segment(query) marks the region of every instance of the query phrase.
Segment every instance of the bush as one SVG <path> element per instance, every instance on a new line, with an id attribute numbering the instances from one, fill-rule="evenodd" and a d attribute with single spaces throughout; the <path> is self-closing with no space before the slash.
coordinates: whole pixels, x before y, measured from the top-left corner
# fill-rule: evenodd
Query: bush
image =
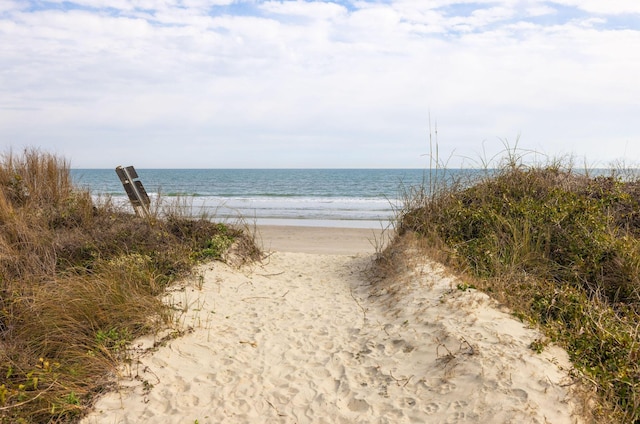
<path id="1" fill-rule="evenodd" d="M 507 160 L 508 165 L 494 172 L 486 173 L 474 184 L 446 186 L 426 197 L 421 189 L 421 200 L 409 199 L 399 218 L 399 233 L 414 232 L 446 250 L 448 260 L 459 269 L 481 278 L 483 287 L 510 305 L 516 313 L 542 325 L 549 336 L 567 349 L 575 364 L 590 380 L 596 382 L 605 402 L 613 407 L 615 419 L 627 422 L 640 422 L 640 337 L 637 324 L 640 312 L 640 180 L 626 179 L 613 172 L 608 176 L 588 177 L 558 163 L 544 167 L 530 167 Z"/>

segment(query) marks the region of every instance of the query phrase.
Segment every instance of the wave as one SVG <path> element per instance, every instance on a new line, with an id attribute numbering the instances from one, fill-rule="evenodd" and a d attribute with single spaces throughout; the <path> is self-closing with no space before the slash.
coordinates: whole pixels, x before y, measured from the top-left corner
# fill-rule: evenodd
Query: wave
<path id="1" fill-rule="evenodd" d="M 375 198 L 359 198 L 293 197 L 236 197 L 198 196 L 183 204 L 172 204 L 171 197 L 164 203 L 173 207 L 185 208 L 185 213 L 196 216 L 205 213 L 212 216 L 224 218 L 233 218 L 242 217 L 262 219 L 328 220 L 363 221 L 389 221 L 394 215 L 395 204 L 385 199 Z M 118 201 L 127 204 L 129 200 L 124 196 L 120 196 Z M 153 201 L 157 200 L 157 194 L 149 194 Z"/>

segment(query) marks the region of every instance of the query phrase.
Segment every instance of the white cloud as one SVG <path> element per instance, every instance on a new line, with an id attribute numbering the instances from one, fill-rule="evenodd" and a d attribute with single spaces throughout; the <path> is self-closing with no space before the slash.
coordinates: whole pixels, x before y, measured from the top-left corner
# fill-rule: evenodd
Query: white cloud
<path id="1" fill-rule="evenodd" d="M 526 7 L 526 12 L 528 16 L 533 17 L 537 17 L 549 15 L 553 15 L 557 14 L 557 9 L 554 8 L 548 5 L 540 4 L 534 4 L 534 5 Z"/>
<path id="2" fill-rule="evenodd" d="M 406 0 L 354 3 L 350 6 L 323 1 L 214 2 L 227 8 L 211 9 L 212 2 L 151 2 L 121 0 L 84 3 L 120 9 L 119 14 L 97 8 L 24 10 L 10 9 L 0 16 L 0 141 L 10 143 L 50 146 L 70 156 L 76 166 L 110 166 L 126 152 L 153 152 L 148 166 L 363 166 L 423 166 L 429 113 L 438 123 L 443 156 L 452 151 L 469 156 L 486 140 L 489 149 L 501 149 L 500 137 L 514 138 L 521 132 L 523 143 L 550 152 L 573 152 L 601 159 L 640 153 L 638 114 L 640 59 L 640 31 L 614 31 L 589 23 L 600 16 L 592 15 L 546 25 L 528 18 L 555 14 L 551 3 L 531 1 L 466 2 L 464 11 L 455 16 L 451 1 L 418 2 Z M 131 142 L 141 146 L 131 151 Z"/>

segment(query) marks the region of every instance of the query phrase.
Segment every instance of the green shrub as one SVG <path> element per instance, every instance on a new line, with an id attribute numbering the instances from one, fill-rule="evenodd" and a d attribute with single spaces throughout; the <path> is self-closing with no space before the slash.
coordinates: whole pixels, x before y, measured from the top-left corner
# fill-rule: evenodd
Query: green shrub
<path id="1" fill-rule="evenodd" d="M 410 211 L 400 227 L 406 230 L 415 229 L 424 234 L 428 231 L 436 234 L 452 249 L 452 254 L 478 275 L 487 277 L 516 270 L 535 273 L 541 277 L 586 288 L 590 291 L 602 293 L 612 302 L 632 302 L 638 298 L 638 277 L 639 241 L 627 228 L 631 226 L 629 213 L 613 214 L 613 210 L 638 209 L 637 202 L 621 190 L 625 185 L 621 182 L 612 185 L 614 191 L 594 195 L 593 183 L 585 177 L 568 173 L 564 174 L 555 169 L 523 169 L 517 168 L 455 193 L 447 193 L 445 199 L 437 199 L 418 210 Z M 418 229 L 412 222 L 417 219 L 422 223 Z"/>
<path id="2" fill-rule="evenodd" d="M 614 173 L 608 176 L 588 177 L 556 164 L 546 167 L 528 167 L 508 160 L 508 166 L 494 173 L 487 173 L 472 185 L 452 185 L 435 191 L 433 195 L 407 200 L 411 207 L 404 208 L 399 218 L 399 233 L 415 232 L 446 250 L 450 262 L 460 269 L 481 278 L 482 287 L 509 304 L 519 316 L 541 324 L 549 336 L 567 349 L 575 365 L 596 384 L 605 404 L 612 405 L 614 419 L 632 423 L 640 421 L 640 339 L 638 324 L 640 316 L 640 180 L 625 179 Z"/>

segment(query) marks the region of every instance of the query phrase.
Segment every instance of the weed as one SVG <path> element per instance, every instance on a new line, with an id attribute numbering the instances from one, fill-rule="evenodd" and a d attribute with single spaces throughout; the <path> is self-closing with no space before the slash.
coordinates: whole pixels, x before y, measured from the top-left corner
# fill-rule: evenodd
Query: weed
<path id="1" fill-rule="evenodd" d="M 155 386 L 147 380 L 143 380 L 143 393 L 145 394 L 149 394 L 153 388 Z"/>
<path id="2" fill-rule="evenodd" d="M 233 242 L 234 238 L 225 234 L 216 234 L 210 239 L 206 243 L 204 247 L 198 254 L 201 259 L 209 258 L 216 259 L 221 259 L 223 254 L 227 251 Z"/>
<path id="3" fill-rule="evenodd" d="M 126 347 L 131 338 L 127 329 L 120 331 L 115 328 L 113 328 L 107 331 L 100 330 L 97 332 L 95 337 L 96 343 L 99 347 L 117 352 L 123 351 Z"/>
<path id="4" fill-rule="evenodd" d="M 457 286 L 456 286 L 459 291 L 463 291 L 464 292 L 470 289 L 476 289 L 476 286 L 472 284 L 462 283 L 458 283 Z"/>
<path id="5" fill-rule="evenodd" d="M 539 338 L 530 343 L 529 348 L 539 354 L 543 352 L 545 347 L 549 344 L 544 340 Z"/>

